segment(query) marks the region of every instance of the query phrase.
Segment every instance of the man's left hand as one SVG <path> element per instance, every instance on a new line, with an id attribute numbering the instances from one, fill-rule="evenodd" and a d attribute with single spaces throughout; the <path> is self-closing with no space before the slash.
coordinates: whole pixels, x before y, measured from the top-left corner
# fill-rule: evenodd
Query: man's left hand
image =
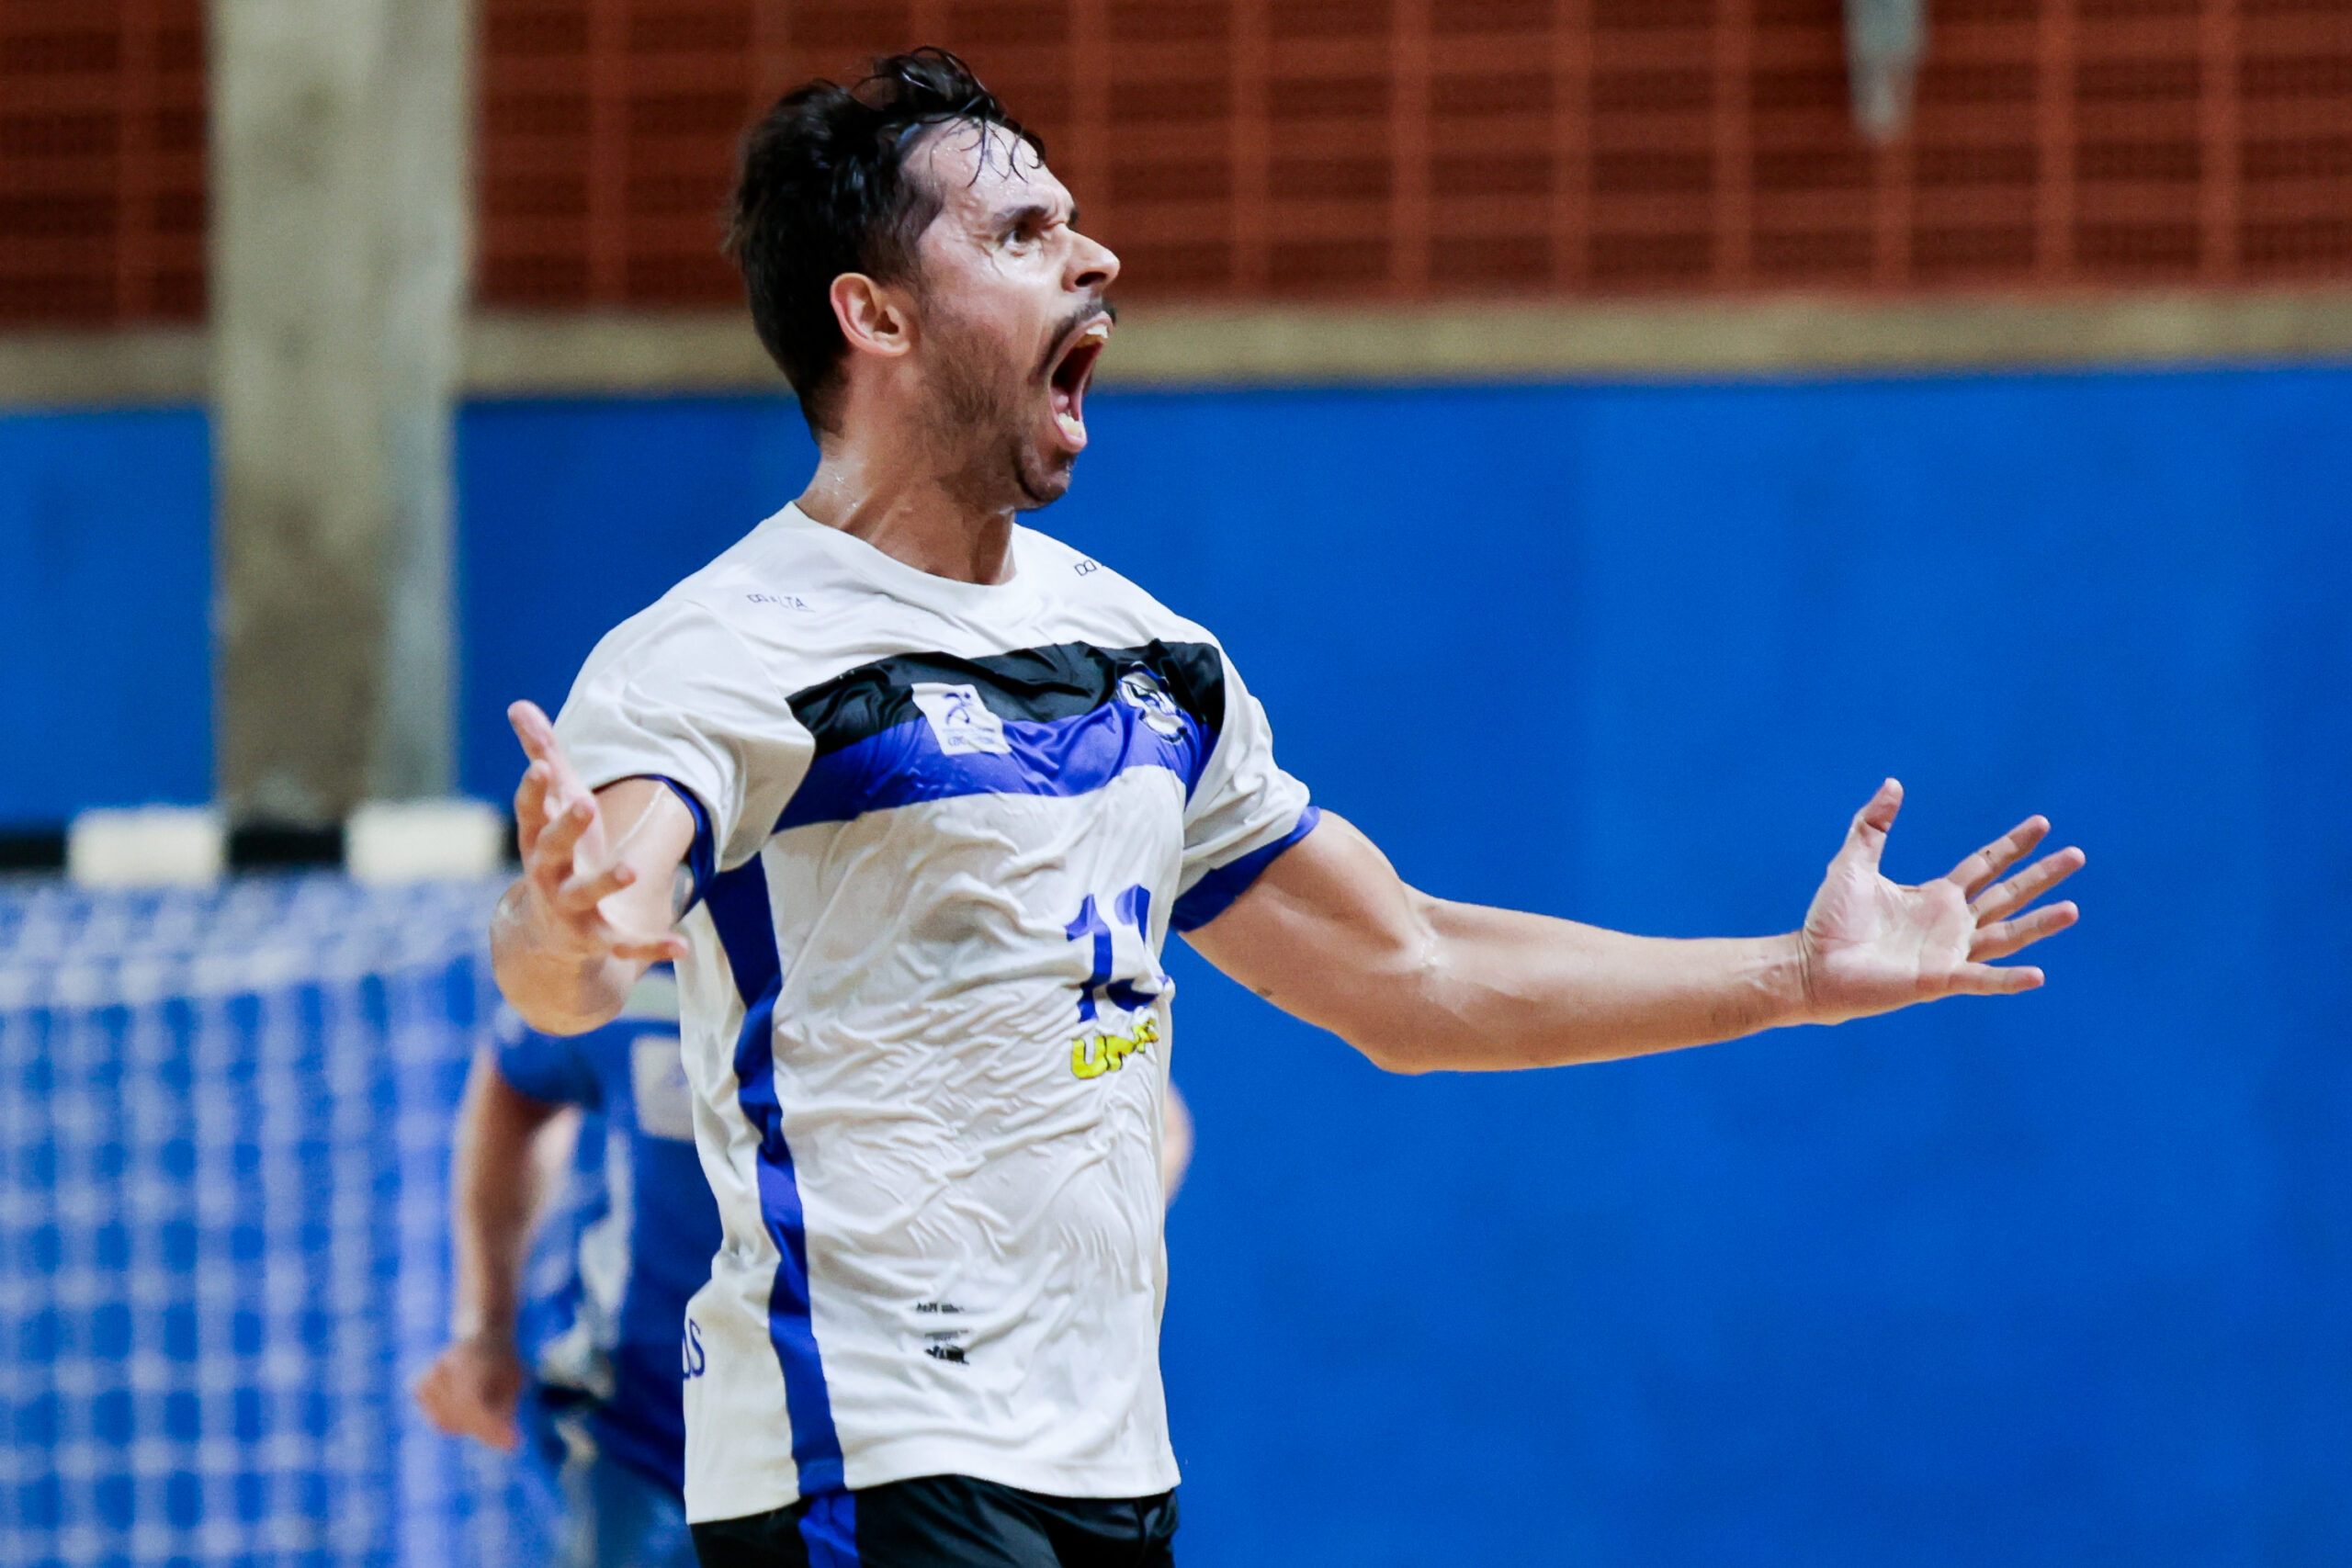
<path id="1" fill-rule="evenodd" d="M 2086 863 L 2084 852 L 2073 846 L 2047 855 L 1999 881 L 2046 837 L 2051 824 L 2037 815 L 1966 858 L 1944 876 L 1916 886 L 1897 885 L 1881 874 L 1880 860 L 1903 797 L 1902 785 L 1890 778 L 1860 812 L 1812 903 L 1800 939 L 1807 1011 L 1813 1022 L 1835 1023 L 1951 995 L 2009 995 L 2041 987 L 2044 973 L 2033 966 L 2000 966 L 1993 963 L 2073 925 L 2080 913 L 2071 901 L 2022 911 Z"/>

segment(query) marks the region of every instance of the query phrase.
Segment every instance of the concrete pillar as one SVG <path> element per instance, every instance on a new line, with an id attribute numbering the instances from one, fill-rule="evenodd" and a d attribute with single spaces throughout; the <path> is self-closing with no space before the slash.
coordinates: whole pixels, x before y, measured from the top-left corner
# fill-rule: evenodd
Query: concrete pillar
<path id="1" fill-rule="evenodd" d="M 1858 127 L 1868 140 L 1883 144 L 1897 139 L 1909 126 L 1916 76 L 1927 47 L 1927 0 L 1845 0 L 1846 36 L 1852 111 Z"/>
<path id="2" fill-rule="evenodd" d="M 212 391 L 216 492 L 216 772 L 220 796 L 237 819 L 305 825 L 337 820 L 360 800 L 439 794 L 450 788 L 454 749 L 451 604 L 451 412 L 460 365 L 469 226 L 471 0 L 210 0 Z"/>

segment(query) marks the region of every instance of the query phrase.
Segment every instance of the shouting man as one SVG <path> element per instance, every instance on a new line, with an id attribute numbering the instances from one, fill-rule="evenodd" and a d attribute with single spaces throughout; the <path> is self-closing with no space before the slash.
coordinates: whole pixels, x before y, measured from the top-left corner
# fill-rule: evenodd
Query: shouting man
<path id="1" fill-rule="evenodd" d="M 731 233 L 759 334 L 797 392 L 821 456 L 807 491 L 596 647 L 555 725 L 526 703 L 512 716 L 531 761 L 516 796 L 526 867 L 494 920 L 498 978 L 537 1028 L 582 1032 L 612 1018 L 648 964 L 677 961 L 696 1138 L 727 1237 L 686 1320 L 687 1510 L 705 1564 L 1046 1565 L 1168 1563 L 1177 1509 L 1156 1348 L 1164 1280 L 1159 1164 L 1172 1027 L 1161 946 L 1172 929 L 1236 979 L 1396 1071 L 1515 1069 L 1620 1057 L 2041 984 L 2039 970 L 1989 964 L 2072 923 L 2073 906 L 2026 907 L 2083 863 L 2070 849 L 2012 872 L 2047 831 L 2034 818 L 1927 886 L 1894 886 L 1878 865 L 1901 795 L 1892 780 L 1863 807 L 1797 933 L 1736 941 L 1657 941 L 1422 895 L 1275 763 L 1267 717 L 1210 633 L 1015 518 L 1062 495 L 1087 439 L 1084 394 L 1112 330 L 1116 257 L 1083 234 L 1038 145 L 951 55 L 928 50 L 884 61 L 854 90 L 819 82 L 786 96 L 748 138 Z"/>

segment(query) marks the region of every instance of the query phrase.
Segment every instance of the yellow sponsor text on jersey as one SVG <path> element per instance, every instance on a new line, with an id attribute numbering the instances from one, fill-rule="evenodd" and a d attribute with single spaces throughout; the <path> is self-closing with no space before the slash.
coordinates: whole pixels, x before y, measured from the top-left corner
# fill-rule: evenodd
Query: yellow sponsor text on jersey
<path id="1" fill-rule="evenodd" d="M 1096 1032 L 1077 1037 L 1072 1043 L 1071 1070 L 1078 1078 L 1091 1079 L 1123 1067 L 1127 1058 L 1159 1041 L 1159 1034 L 1157 1018 L 1146 1017 L 1127 1034 Z"/>

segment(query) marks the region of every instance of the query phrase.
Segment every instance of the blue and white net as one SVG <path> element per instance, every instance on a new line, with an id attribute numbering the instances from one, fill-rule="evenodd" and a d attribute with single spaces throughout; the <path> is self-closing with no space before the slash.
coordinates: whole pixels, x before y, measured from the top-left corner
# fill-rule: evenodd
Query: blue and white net
<path id="1" fill-rule="evenodd" d="M 413 1410 L 406 1386 L 442 1344 L 448 1311 L 448 1146 L 465 1068 L 492 1000 L 481 942 L 493 887 L 474 884 L 369 889 L 322 874 L 244 879 L 204 891 L 90 893 L 51 883 L 0 884 L 0 1564 L 462 1566 L 512 1562 L 509 1469 L 493 1456 L 433 1435 Z"/>

